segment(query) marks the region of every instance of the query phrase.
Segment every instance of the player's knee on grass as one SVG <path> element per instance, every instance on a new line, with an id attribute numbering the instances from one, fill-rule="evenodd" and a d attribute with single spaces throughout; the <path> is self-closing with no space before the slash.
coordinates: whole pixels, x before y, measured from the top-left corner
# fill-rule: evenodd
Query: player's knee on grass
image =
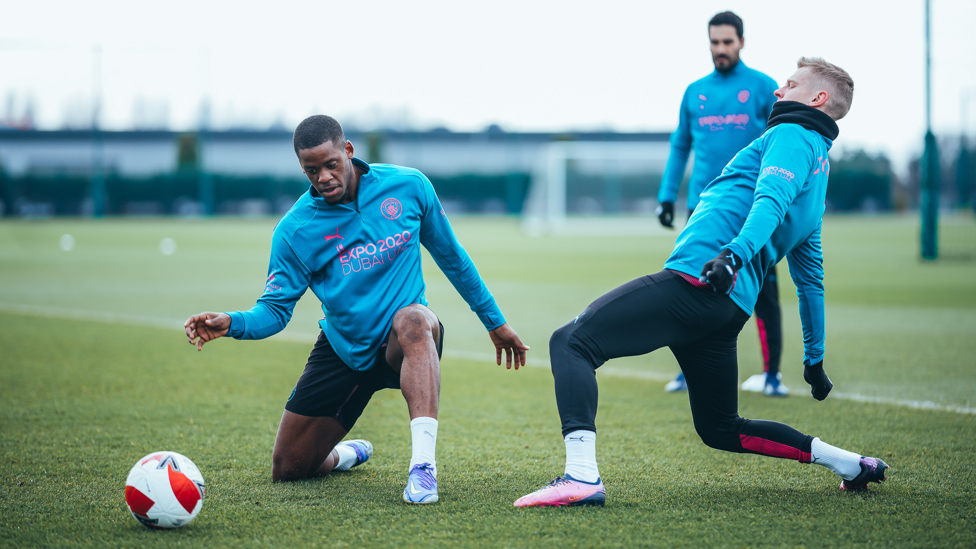
<path id="1" fill-rule="evenodd" d="M 300 473 L 294 462 L 281 458 L 276 455 L 273 457 L 272 474 L 272 481 L 275 482 L 299 480 L 308 476 Z"/>
<path id="2" fill-rule="evenodd" d="M 286 481 L 294 481 L 309 478 L 322 464 L 313 465 L 308 459 L 299 459 L 295 456 L 284 455 L 280 453 L 273 453 L 272 478 L 273 482 Z"/>

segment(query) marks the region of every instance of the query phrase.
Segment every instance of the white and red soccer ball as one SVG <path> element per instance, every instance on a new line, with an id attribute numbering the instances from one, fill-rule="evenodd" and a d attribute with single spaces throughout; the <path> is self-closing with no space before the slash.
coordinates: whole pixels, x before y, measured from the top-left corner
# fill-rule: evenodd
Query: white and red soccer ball
<path id="1" fill-rule="evenodd" d="M 132 515 L 140 522 L 148 527 L 157 528 L 178 528 L 188 523 L 200 512 L 205 495 L 204 480 L 199 470 L 191 460 L 176 452 L 162 451 L 152 453 L 142 458 L 132 467 L 126 480 L 125 497 L 127 505 Z"/>

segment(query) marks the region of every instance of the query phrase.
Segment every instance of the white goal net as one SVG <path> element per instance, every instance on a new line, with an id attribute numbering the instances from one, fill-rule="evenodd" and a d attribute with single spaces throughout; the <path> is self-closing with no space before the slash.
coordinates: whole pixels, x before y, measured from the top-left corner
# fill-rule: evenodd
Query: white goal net
<path id="1" fill-rule="evenodd" d="M 642 219 L 652 215 L 657 203 L 656 196 L 670 149 L 668 141 L 622 142 L 604 142 L 563 141 L 550 143 L 542 148 L 532 176 L 527 198 L 523 208 L 523 228 L 530 235 L 567 233 L 583 225 L 593 226 L 595 221 L 606 230 L 627 232 L 627 226 L 643 223 Z"/>

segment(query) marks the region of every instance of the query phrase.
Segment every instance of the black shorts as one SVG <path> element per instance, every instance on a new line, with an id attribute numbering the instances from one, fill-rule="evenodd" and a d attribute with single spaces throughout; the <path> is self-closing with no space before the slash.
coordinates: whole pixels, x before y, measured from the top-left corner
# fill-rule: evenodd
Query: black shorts
<path id="1" fill-rule="evenodd" d="M 285 406 L 286 410 L 296 414 L 312 417 L 336 417 L 346 431 L 350 431 L 375 392 L 382 389 L 400 389 L 399 375 L 394 372 L 385 359 L 388 337 L 384 341 L 377 354 L 375 364 L 371 369 L 363 371 L 353 370 L 340 359 L 323 333 L 321 332 L 311 352 L 305 368 Z M 444 332 L 444 326 L 439 321 L 440 335 L 436 346 L 438 357 L 442 356 Z"/>

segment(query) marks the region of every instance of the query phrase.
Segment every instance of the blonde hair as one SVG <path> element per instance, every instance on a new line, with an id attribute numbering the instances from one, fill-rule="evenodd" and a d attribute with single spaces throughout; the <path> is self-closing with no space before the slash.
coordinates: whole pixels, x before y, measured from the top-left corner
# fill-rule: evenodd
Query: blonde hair
<path id="1" fill-rule="evenodd" d="M 854 84 L 850 75 L 843 69 L 818 57 L 801 57 L 797 62 L 797 69 L 808 67 L 811 71 L 827 89 L 829 97 L 824 111 L 835 120 L 841 119 L 849 112 L 853 98 Z"/>

